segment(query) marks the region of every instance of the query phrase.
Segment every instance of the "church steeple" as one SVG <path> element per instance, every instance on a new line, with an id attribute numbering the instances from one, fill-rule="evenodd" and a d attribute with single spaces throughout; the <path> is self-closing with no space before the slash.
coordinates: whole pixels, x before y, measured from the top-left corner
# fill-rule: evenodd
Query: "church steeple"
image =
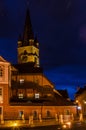
<path id="1" fill-rule="evenodd" d="M 22 37 L 20 36 L 18 40 L 18 62 L 19 64 L 26 63 L 34 63 L 35 68 L 36 67 L 39 67 L 40 66 L 39 63 L 39 44 L 37 38 L 34 39 L 34 34 L 32 29 L 32 25 L 31 22 L 29 9 L 27 9 L 26 13 L 26 17 L 25 22 L 23 36 Z"/>
<path id="2" fill-rule="evenodd" d="M 27 9 L 26 16 L 24 29 L 23 38 L 23 44 L 22 42 L 23 46 L 24 46 L 28 45 L 30 41 L 30 40 L 34 40 L 34 36 L 32 28 L 32 26 L 31 22 L 29 9 Z"/>

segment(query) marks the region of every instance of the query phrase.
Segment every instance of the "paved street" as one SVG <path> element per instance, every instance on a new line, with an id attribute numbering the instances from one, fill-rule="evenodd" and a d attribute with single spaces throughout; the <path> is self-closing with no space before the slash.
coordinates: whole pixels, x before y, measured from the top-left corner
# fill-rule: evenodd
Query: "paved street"
<path id="1" fill-rule="evenodd" d="M 86 130 L 86 123 L 77 123 L 72 126 L 71 130 Z"/>
<path id="2" fill-rule="evenodd" d="M 63 129 L 63 128 L 57 126 L 59 125 L 46 126 L 30 127 L 28 128 L 23 127 L 25 128 L 14 127 L 16 128 L 3 128 L 1 129 L 0 127 L 0 130 L 82 130 L 86 130 L 86 123 L 78 123 L 80 122 L 72 124 L 72 127 L 68 129 L 68 128 Z M 60 129 L 60 128 L 61 128 L 62 129 Z"/>
<path id="3" fill-rule="evenodd" d="M 86 130 L 86 124 L 84 123 L 74 123 L 70 129 L 63 129 L 62 127 L 62 130 Z M 55 125 L 54 126 L 50 126 L 40 127 L 32 128 L 29 130 L 59 130 L 59 128 L 56 124 L 56 127 Z M 26 130 L 28 130 L 27 128 Z M 25 129 L 24 128 L 24 130 L 25 130 Z"/>
<path id="4" fill-rule="evenodd" d="M 73 127 L 69 129 L 69 130 L 86 130 L 86 124 L 84 123 L 75 123 L 71 126 Z M 40 127 L 32 128 L 29 130 L 59 130 L 59 127 L 54 125 L 55 126 L 50 126 Z M 61 129 L 64 130 L 68 130 L 68 129 Z M 25 130 L 25 129 L 24 128 L 24 130 Z"/>

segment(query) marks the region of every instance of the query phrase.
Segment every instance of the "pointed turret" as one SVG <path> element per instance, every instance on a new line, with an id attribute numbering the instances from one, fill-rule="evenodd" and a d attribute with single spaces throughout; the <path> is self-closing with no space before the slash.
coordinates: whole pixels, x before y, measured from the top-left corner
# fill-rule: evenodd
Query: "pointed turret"
<path id="1" fill-rule="evenodd" d="M 25 46 L 29 45 L 30 41 L 31 43 L 34 42 L 34 36 L 33 32 L 32 27 L 30 16 L 29 9 L 27 9 L 26 16 L 25 24 L 24 28 L 23 39 L 23 46 Z"/>
<path id="2" fill-rule="evenodd" d="M 36 35 L 34 42 L 34 44 L 38 49 L 39 47 L 39 43 Z"/>

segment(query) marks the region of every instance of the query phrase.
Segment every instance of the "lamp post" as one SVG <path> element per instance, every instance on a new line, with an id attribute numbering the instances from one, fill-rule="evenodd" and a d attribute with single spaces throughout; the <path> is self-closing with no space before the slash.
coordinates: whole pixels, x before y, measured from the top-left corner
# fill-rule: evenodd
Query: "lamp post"
<path id="1" fill-rule="evenodd" d="M 76 100 L 76 105 L 77 117 L 79 116 L 78 104 L 78 100 Z"/>
<path id="2" fill-rule="evenodd" d="M 19 126 L 18 126 L 17 122 L 14 122 L 13 125 L 12 130 L 20 130 Z"/>

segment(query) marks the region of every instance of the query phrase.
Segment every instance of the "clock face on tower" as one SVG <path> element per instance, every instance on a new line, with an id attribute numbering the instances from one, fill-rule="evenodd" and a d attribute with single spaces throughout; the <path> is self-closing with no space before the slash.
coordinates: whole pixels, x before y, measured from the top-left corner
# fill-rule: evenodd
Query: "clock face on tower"
<path id="1" fill-rule="evenodd" d="M 27 62 L 28 58 L 28 54 L 26 50 L 24 50 L 24 52 L 19 55 L 19 61 L 23 63 Z"/>
<path id="2" fill-rule="evenodd" d="M 21 57 L 21 61 L 24 62 L 26 62 L 28 58 L 28 56 L 26 55 L 22 55 Z"/>

